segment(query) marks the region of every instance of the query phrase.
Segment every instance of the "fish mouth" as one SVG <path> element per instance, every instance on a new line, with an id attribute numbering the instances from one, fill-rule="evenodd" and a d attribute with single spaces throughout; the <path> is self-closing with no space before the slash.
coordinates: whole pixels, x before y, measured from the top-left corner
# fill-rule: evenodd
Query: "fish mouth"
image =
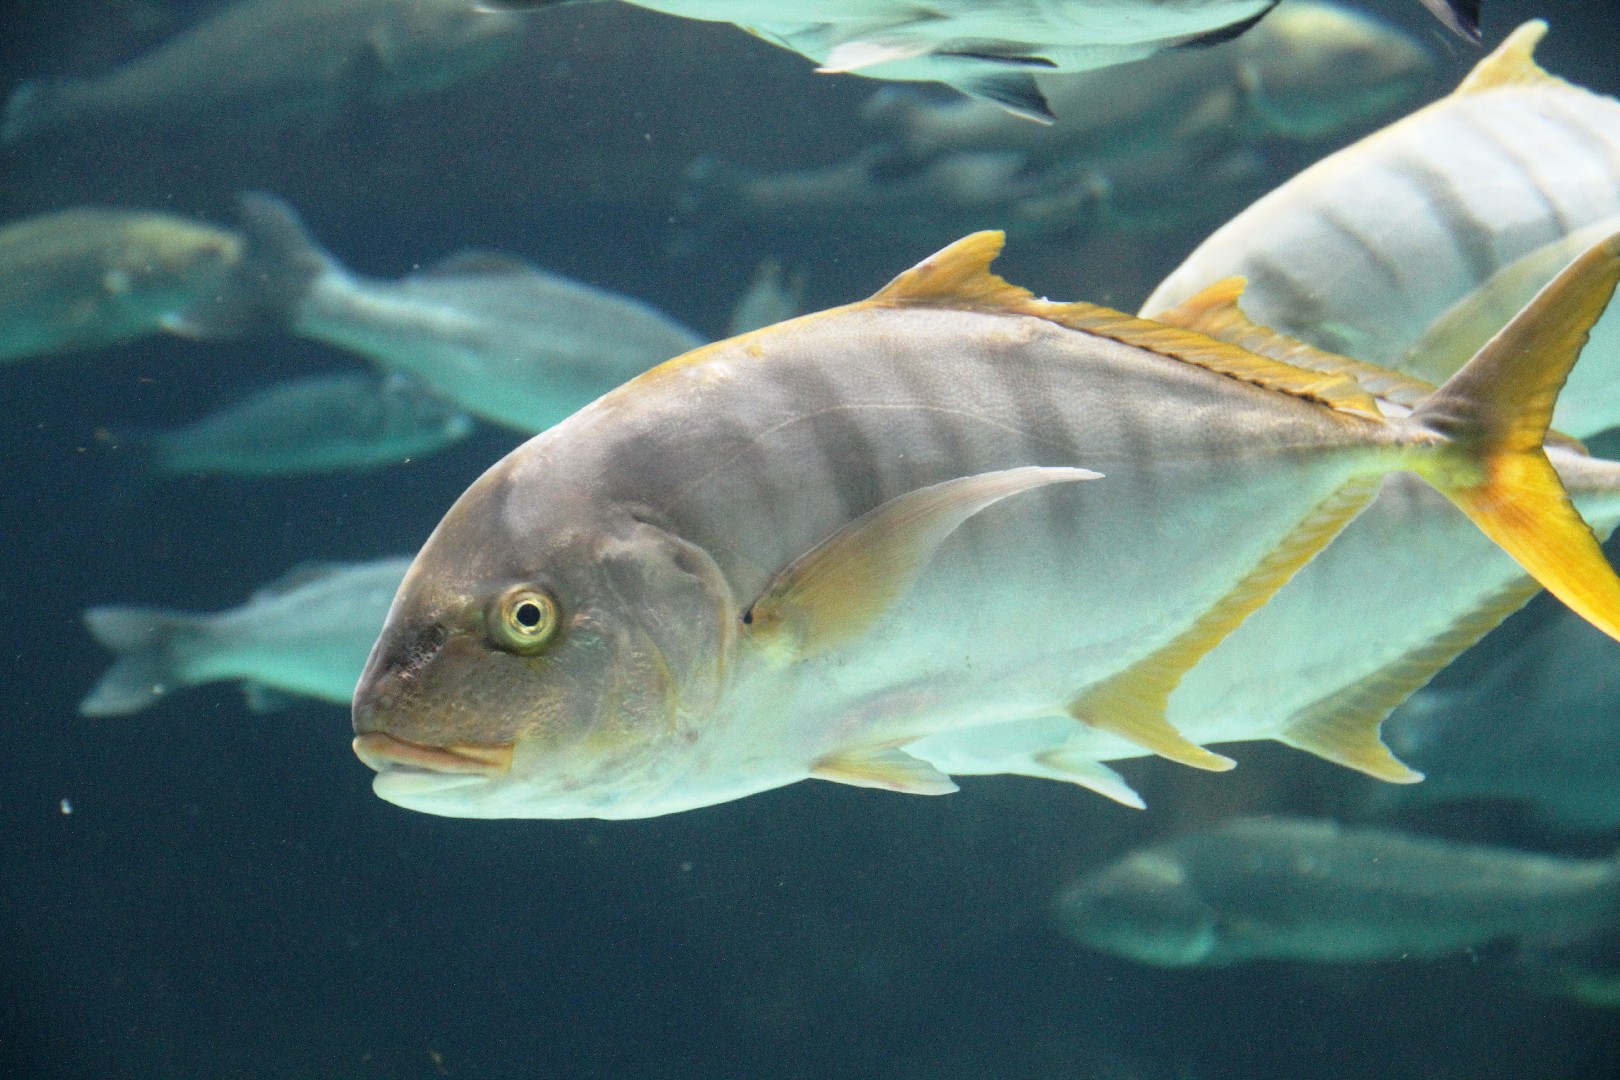
<path id="1" fill-rule="evenodd" d="M 474 776 L 491 777 L 506 773 L 511 767 L 515 743 L 509 743 L 490 746 L 460 745 L 434 747 L 412 742 L 381 732 L 369 732 L 354 738 L 352 745 L 355 753 L 363 763 L 379 773 L 416 773 L 458 776 Z"/>

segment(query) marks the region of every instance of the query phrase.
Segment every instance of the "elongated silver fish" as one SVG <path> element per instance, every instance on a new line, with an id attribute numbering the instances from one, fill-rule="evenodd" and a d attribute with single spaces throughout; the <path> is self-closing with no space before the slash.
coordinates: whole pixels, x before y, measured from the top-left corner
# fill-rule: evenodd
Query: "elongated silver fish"
<path id="1" fill-rule="evenodd" d="M 1058 920 L 1066 933 L 1085 945 L 1143 963 L 1166 967 L 1211 966 L 1266 959 L 1340 963 L 1440 957 L 1495 942 L 1591 932 L 1620 916 L 1620 859 L 1577 860 L 1427 838 L 1383 829 L 1345 827 L 1329 821 L 1270 817 L 1233 819 L 1207 831 L 1143 848 L 1069 885 L 1056 900 Z"/>
<path id="2" fill-rule="evenodd" d="M 98 207 L 78 207 L 21 220 L 0 228 L 0 362 L 99 347 L 162 331 L 198 336 L 229 331 L 250 318 L 232 281 L 244 250 L 240 238 L 233 232 L 174 215 Z"/>
<path id="3" fill-rule="evenodd" d="M 407 375 L 342 372 L 303 377 L 279 383 L 185 427 L 155 434 L 148 441 L 158 467 L 173 472 L 261 477 L 374 468 L 435 452 L 467 436 L 474 423 Z"/>
<path id="4" fill-rule="evenodd" d="M 477 10 L 471 0 L 242 0 L 227 5 L 152 52 L 100 77 L 26 83 L 7 102 L 0 143 L 118 128 L 126 124 L 174 129 L 207 120 L 242 119 L 264 127 L 331 119 L 345 102 L 360 98 L 378 104 L 437 89 L 497 61 L 515 46 L 522 26 L 511 15 Z"/>
<path id="5" fill-rule="evenodd" d="M 103 606 L 86 610 L 83 621 L 96 639 L 119 657 L 80 705 L 80 713 L 90 716 L 126 715 L 150 706 L 170 692 L 221 680 L 242 680 L 253 690 L 261 688 L 343 704 L 349 701 L 368 652 L 410 560 L 395 558 L 344 564 L 320 564 L 299 568 L 255 592 L 248 602 L 234 609 L 205 614 L 126 606 Z"/>
<path id="6" fill-rule="evenodd" d="M 356 752 L 377 770 L 376 792 L 407 807 L 458 816 L 638 817 L 707 805 L 811 777 L 923 794 L 955 790 L 947 775 L 906 748 L 929 737 L 1057 716 L 1199 768 L 1226 769 L 1232 762 L 1189 741 L 1164 718 L 1176 681 L 1332 538 L 1391 470 L 1417 469 L 1570 605 L 1620 634 L 1620 586 L 1540 446 L 1557 388 L 1620 275 L 1620 238 L 1599 246 L 1565 272 L 1455 378 L 1404 416 L 1387 417 L 1341 357 L 1338 370 L 1310 370 L 1264 354 L 1290 344 L 1251 332 L 1255 352 L 1202 333 L 1086 305 L 1044 302 L 988 273 L 1000 236 L 978 233 L 916 266 L 868 300 L 703 348 L 645 374 L 527 443 L 490 470 L 453 507 L 412 565 L 355 695 Z"/>
<path id="7" fill-rule="evenodd" d="M 731 22 L 817 62 L 821 71 L 844 72 L 884 79 L 940 82 L 1029 118 L 1047 121 L 1053 116 L 1031 73 L 1090 70 L 1141 59 L 1167 49 L 1220 42 L 1241 34 L 1275 7 L 1278 0 L 936 0 L 920 5 L 910 0 L 627 0 L 637 6 L 694 19 Z M 1460 34 L 1478 41 L 1479 0 L 1422 0 L 1424 5 Z M 496 0 L 495 8 L 553 7 L 557 0 Z"/>
<path id="8" fill-rule="evenodd" d="M 466 252 L 396 282 L 353 276 L 314 243 L 290 208 L 272 196 L 252 195 L 243 198 L 243 222 L 264 277 L 299 295 L 288 320 L 298 335 L 343 347 L 417 379 L 470 414 L 529 433 L 539 432 L 618 384 L 703 342 L 702 338 L 647 304 L 545 272 L 509 255 Z"/>

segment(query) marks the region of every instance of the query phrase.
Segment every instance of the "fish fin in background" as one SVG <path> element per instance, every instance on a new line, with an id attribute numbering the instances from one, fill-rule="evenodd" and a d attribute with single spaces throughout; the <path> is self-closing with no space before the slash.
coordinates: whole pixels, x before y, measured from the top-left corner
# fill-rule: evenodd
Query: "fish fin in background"
<path id="1" fill-rule="evenodd" d="M 1234 41 L 1250 30 L 1275 9 L 1280 0 L 1273 0 L 1273 2 L 1254 15 L 1240 21 L 1205 32 L 1178 42 L 1174 47 L 1178 49 L 1189 49 L 1208 48 Z"/>
<path id="2" fill-rule="evenodd" d="M 1324 759 L 1387 782 L 1404 784 L 1419 782 L 1425 777 L 1398 760 L 1381 738 L 1382 725 L 1395 708 L 1536 594 L 1540 587 L 1532 580 L 1521 579 L 1502 588 L 1420 647 L 1358 681 L 1306 707 L 1289 719 L 1277 740 Z"/>
<path id="3" fill-rule="evenodd" d="M 783 663 L 805 659 L 859 639 L 921 574 L 935 551 L 962 522 L 1004 498 L 1051 484 L 1099 478 L 1098 473 L 1078 468 L 1028 466 L 957 478 L 904 493 L 871 510 L 824 539 L 780 571 L 742 616 L 749 642 Z"/>
<path id="4" fill-rule="evenodd" d="M 1294 574 L 1330 542 L 1375 495 L 1380 481 L 1369 476 L 1351 480 L 1319 505 L 1236 586 L 1170 642 L 1120 672 L 1088 688 L 1069 703 L 1066 711 L 1083 724 L 1112 733 L 1177 763 L 1213 771 L 1229 770 L 1235 763 L 1188 740 L 1167 720 L 1169 697 L 1186 673 L 1257 609 L 1264 605 Z"/>
<path id="5" fill-rule="evenodd" d="M 951 778 L 926 762 L 894 747 L 878 747 L 853 750 L 823 758 L 811 767 L 810 777 L 854 786 L 881 789 L 907 794 L 934 795 L 950 794 L 960 790 Z"/>
<path id="6" fill-rule="evenodd" d="M 196 618 L 182 613 L 137 607 L 105 606 L 88 609 L 83 616 L 84 624 L 98 643 L 117 654 L 117 659 L 77 708 L 81 715 L 98 717 L 128 715 L 148 707 L 166 693 L 186 685 L 177 670 L 180 660 L 177 650 L 199 627 Z"/>
<path id="7" fill-rule="evenodd" d="M 1410 467 L 1454 502 L 1486 534 L 1568 607 L 1610 636 L 1620 641 L 1620 583 L 1589 526 L 1580 516 L 1543 448 L 1556 399 L 1593 326 L 1605 311 L 1620 279 L 1620 237 L 1620 233 L 1594 246 L 1557 276 L 1452 378 L 1413 411 L 1409 422 L 1446 438 L 1446 453 L 1416 455 Z"/>
<path id="8" fill-rule="evenodd" d="M 1477 45 L 1482 41 L 1480 25 L 1481 0 L 1419 0 L 1443 24 L 1459 36 Z"/>
<path id="9" fill-rule="evenodd" d="M 1348 376 L 1371 396 L 1412 408 L 1436 391 L 1436 385 L 1391 369 L 1321 350 L 1250 320 L 1239 305 L 1247 282 L 1239 276 L 1219 281 L 1171 308 L 1156 314 L 1153 320 L 1200 333 L 1301 369 Z M 1521 302 L 1511 310 L 1515 313 L 1523 306 Z"/>
<path id="10" fill-rule="evenodd" d="M 1121 804 L 1136 809 L 1145 809 L 1146 805 L 1142 798 L 1115 770 L 1100 762 L 1092 760 L 1075 751 L 1059 747 L 1037 753 L 1033 759 L 1039 771 L 1032 769 L 1029 774 L 1076 784 Z"/>
<path id="11" fill-rule="evenodd" d="M 1542 19 L 1533 19 L 1522 24 L 1506 37 L 1502 43 L 1470 70 L 1450 96 L 1463 96 L 1516 86 L 1547 86 L 1570 87 L 1570 83 L 1546 71 L 1534 60 L 1535 49 L 1548 31 L 1548 24 Z"/>

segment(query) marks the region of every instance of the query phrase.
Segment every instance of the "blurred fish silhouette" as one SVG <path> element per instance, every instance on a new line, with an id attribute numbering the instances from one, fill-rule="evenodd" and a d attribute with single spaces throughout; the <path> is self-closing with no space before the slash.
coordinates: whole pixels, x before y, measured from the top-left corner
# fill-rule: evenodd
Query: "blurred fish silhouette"
<path id="1" fill-rule="evenodd" d="M 239 0 L 206 17 L 164 45 L 99 78 L 27 82 L 9 99 L 0 133 L 0 143 L 12 144 L 42 136 L 106 137 L 127 127 L 187 129 L 203 120 L 212 125 L 230 117 L 269 127 L 328 122 L 350 101 L 386 105 L 410 96 L 435 91 L 494 64 L 515 48 L 522 24 L 511 15 L 478 10 L 470 0 Z"/>
<path id="2" fill-rule="evenodd" d="M 703 342 L 702 338 L 643 302 L 548 273 L 509 255 L 466 251 L 398 281 L 380 281 L 351 274 L 313 242 L 290 207 L 274 197 L 255 194 L 242 198 L 243 226 L 248 236 L 255 273 L 279 292 L 295 296 L 288 316 L 293 333 L 351 350 L 392 369 L 408 373 L 465 412 L 530 434 L 544 429 L 620 383 Z"/>
<path id="3" fill-rule="evenodd" d="M 907 0 L 627 0 L 637 6 L 689 18 L 729 22 L 819 63 L 819 71 L 857 74 L 880 79 L 938 82 L 1027 118 L 1049 123 L 1053 115 L 1034 74 L 1085 71 L 1141 59 L 1165 50 L 1215 44 L 1232 39 L 1263 19 L 1279 0 L 932 0 L 924 5 Z M 1422 0 L 1423 4 L 1452 29 L 1472 41 L 1478 41 L 1479 0 Z M 557 6 L 559 0 L 483 0 L 487 9 L 531 9 Z"/>
<path id="4" fill-rule="evenodd" d="M 346 372 L 309 376 L 280 382 L 183 428 L 157 433 L 144 440 L 159 468 L 172 472 L 263 477 L 377 468 L 435 452 L 467 436 L 474 423 L 408 375 Z"/>
<path id="5" fill-rule="evenodd" d="M 1561 275 L 1450 382 L 1388 415 L 1362 381 L 1387 374 L 1245 327 L 1247 349 L 1195 328 L 1236 311 L 1226 284 L 1154 323 L 1091 305 L 1043 302 L 987 272 L 1001 238 L 980 233 L 924 261 L 867 300 L 706 347 L 637 378 L 510 454 L 463 494 L 416 558 L 355 695 L 356 752 L 377 771 L 377 794 L 407 807 L 462 817 L 638 817 L 708 805 L 811 777 L 927 795 L 955 790 L 948 775 L 912 744 L 1051 720 L 1195 767 L 1222 770 L 1233 762 L 1195 743 L 1165 716 L 1178 681 L 1333 539 L 1391 471 L 1415 470 L 1575 609 L 1620 636 L 1620 586 L 1541 445 L 1557 389 L 1620 275 L 1620 237 L 1603 242 Z M 1355 764 L 1369 735 L 1348 709 L 1286 732 L 1294 743 Z M 1120 796 L 1095 758 L 1044 757 L 1044 769 Z M 1619 467 L 1567 448 L 1566 462 L 1614 483 Z M 1281 736 L 1233 717 L 1224 739 Z"/>
<path id="6" fill-rule="evenodd" d="M 78 708 L 86 716 L 124 715 L 144 709 L 168 693 L 224 679 L 245 681 L 250 704 L 269 705 L 280 694 L 306 696 L 337 703 L 348 703 L 373 640 L 410 562 L 406 557 L 365 562 L 316 564 L 298 568 L 255 592 L 246 604 L 210 615 L 121 605 L 96 607 L 84 612 L 84 622 L 98 642 L 119 656 Z"/>
<path id="7" fill-rule="evenodd" d="M 260 322 L 273 303 L 258 287 L 239 289 L 237 275 L 244 248 L 236 233 L 174 215 L 95 207 L 78 207 L 17 221 L 0 228 L 0 362 L 103 346 L 162 331 L 197 337 L 235 334 Z"/>
<path id="8" fill-rule="evenodd" d="M 1460 844 L 1376 828 L 1345 827 L 1329 821 L 1270 817 L 1233 819 L 1207 831 L 1145 847 L 1070 884 L 1056 899 L 1057 918 L 1064 932 L 1087 947 L 1159 967 L 1213 966 L 1260 960 L 1354 963 L 1442 957 L 1498 942 L 1568 939 L 1597 931 L 1620 917 L 1620 858 L 1576 860 L 1479 845 Z"/>

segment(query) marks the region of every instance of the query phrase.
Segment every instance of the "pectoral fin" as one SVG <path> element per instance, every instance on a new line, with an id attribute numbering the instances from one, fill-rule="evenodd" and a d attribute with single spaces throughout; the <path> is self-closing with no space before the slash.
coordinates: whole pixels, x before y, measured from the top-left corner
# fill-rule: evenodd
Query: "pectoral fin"
<path id="1" fill-rule="evenodd" d="M 825 758 L 813 764 L 809 774 L 814 778 L 860 787 L 883 789 L 907 794 L 930 795 L 950 794 L 960 789 L 951 778 L 929 764 L 895 747 L 860 748 Z"/>
<path id="2" fill-rule="evenodd" d="M 1078 468 L 1029 466 L 959 478 L 907 492 L 874 509 L 828 537 L 783 569 L 742 616 L 747 641 L 783 662 L 815 656 L 860 638 L 917 578 L 942 542 L 969 517 L 1009 496 L 1052 484 L 1097 478 L 1101 474 Z"/>

